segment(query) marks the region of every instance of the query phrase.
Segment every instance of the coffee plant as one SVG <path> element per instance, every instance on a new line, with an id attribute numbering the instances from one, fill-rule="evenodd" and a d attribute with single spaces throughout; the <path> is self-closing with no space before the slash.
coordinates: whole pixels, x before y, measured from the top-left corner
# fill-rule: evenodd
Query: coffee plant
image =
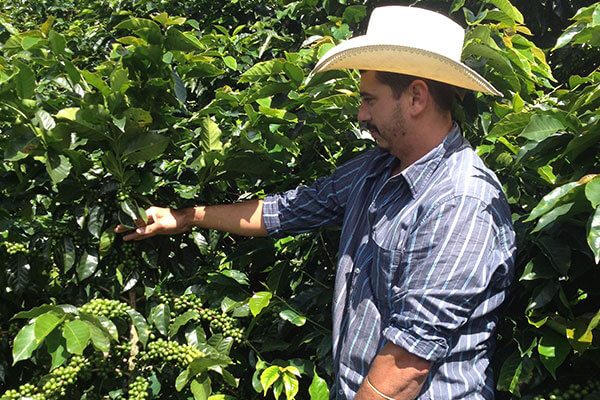
<path id="1" fill-rule="evenodd" d="M 234 1 L 48 0 L 27 3 L 5 0 L 0 15 L 0 311 L 0 396 L 4 399 L 252 399 L 257 397 L 326 400 L 332 373 L 330 311 L 339 230 L 332 229 L 285 239 L 247 238 L 204 230 L 132 243 L 113 233 L 116 224 L 134 225 L 150 204 L 172 207 L 236 202 L 311 183 L 370 146 L 356 122 L 359 76 L 356 71 L 332 71 L 310 77 L 309 73 L 318 58 L 336 43 L 363 31 L 371 8 L 384 3 L 365 0 Z M 600 3 L 550 1 L 465 0 L 443 1 L 407 1 L 448 14 L 467 28 L 464 59 L 503 92 L 503 99 L 463 92 L 454 116 L 485 162 L 497 172 L 509 200 L 518 237 L 517 276 L 498 331 L 498 349 L 494 360 L 499 398 L 565 399 L 598 398 L 598 360 L 599 284 L 597 265 L 600 258 L 599 93 Z"/>

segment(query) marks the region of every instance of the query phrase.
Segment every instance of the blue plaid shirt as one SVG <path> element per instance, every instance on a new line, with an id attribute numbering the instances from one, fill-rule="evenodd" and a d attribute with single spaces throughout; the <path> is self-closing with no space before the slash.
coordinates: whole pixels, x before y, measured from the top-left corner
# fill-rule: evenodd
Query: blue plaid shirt
<path id="1" fill-rule="evenodd" d="M 494 395 L 493 375 L 490 366 L 498 308 L 505 298 L 513 273 L 515 246 L 510 212 L 500 184 L 494 174 L 482 162 L 455 125 L 441 144 L 396 176 L 390 174 L 400 161 L 378 147 L 369 151 L 340 167 L 331 176 L 317 180 L 311 187 L 300 187 L 282 194 L 267 197 L 264 201 L 263 218 L 270 235 L 279 237 L 336 225 L 342 226 L 333 308 L 333 348 L 335 379 L 330 398 L 352 399 L 358 390 L 374 358 L 387 341 L 431 362 L 430 372 L 418 399 L 492 399 Z"/>

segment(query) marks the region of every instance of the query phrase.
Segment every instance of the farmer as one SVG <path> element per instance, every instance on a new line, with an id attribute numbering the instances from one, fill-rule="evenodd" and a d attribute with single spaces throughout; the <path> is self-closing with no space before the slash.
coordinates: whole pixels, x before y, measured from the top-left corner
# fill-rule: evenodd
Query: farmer
<path id="1" fill-rule="evenodd" d="M 378 146 L 340 167 L 331 176 L 319 179 L 310 187 L 300 187 L 282 194 L 232 205 L 202 206 L 179 210 L 151 207 L 148 211 L 148 224 L 138 221 L 138 229 L 123 238 L 137 240 L 160 234 L 178 234 L 196 226 L 245 235 L 279 237 L 334 225 L 342 225 L 333 307 L 333 348 L 335 379 L 330 396 L 337 399 L 490 399 L 494 397 L 493 375 L 490 366 L 498 311 L 512 278 L 515 248 L 511 217 L 500 183 L 474 152 L 450 116 L 455 87 L 500 95 L 492 85 L 460 61 L 465 31 L 444 15 L 417 8 L 390 6 L 374 9 L 366 33 L 334 47 L 319 61 L 313 72 L 349 68 L 361 70 L 359 121 L 365 125 Z M 128 229 L 120 225 L 115 231 L 123 232 Z"/>

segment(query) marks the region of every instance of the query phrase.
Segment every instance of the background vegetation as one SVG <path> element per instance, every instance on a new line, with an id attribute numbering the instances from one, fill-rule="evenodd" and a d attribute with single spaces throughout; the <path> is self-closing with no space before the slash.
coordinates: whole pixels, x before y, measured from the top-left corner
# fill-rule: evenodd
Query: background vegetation
<path id="1" fill-rule="evenodd" d="M 327 399 L 331 372 L 330 304 L 338 235 L 335 229 L 280 240 L 244 238 L 203 230 L 128 244 L 112 231 L 117 222 L 128 224 L 150 204 L 174 207 L 238 201 L 310 183 L 371 145 L 356 126 L 358 74 L 350 70 L 307 77 L 318 57 L 339 41 L 365 31 L 368 12 L 377 5 L 405 2 L 355 0 L 137 1 L 3 1 L 0 17 L 0 308 L 0 394 L 3 399 L 104 399 L 187 398 L 216 400 L 266 398 Z M 502 100 L 466 92 L 454 113 L 465 133 L 503 182 L 518 231 L 519 251 L 513 293 L 504 311 L 494 360 L 499 398 L 598 398 L 598 353 L 600 229 L 599 127 L 600 109 L 600 2 L 555 0 L 417 1 L 409 2 L 448 14 L 467 28 L 464 59 L 504 93 Z"/>

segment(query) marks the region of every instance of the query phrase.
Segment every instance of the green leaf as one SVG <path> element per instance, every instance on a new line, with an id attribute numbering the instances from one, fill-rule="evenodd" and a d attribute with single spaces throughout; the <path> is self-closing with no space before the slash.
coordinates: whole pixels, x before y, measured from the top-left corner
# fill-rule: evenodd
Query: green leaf
<path id="1" fill-rule="evenodd" d="M 241 74 L 240 82 L 250 82 L 273 75 L 276 75 L 280 73 L 283 67 L 283 63 L 277 60 L 268 60 L 270 61 L 261 62 L 256 64 L 245 72 Z"/>
<path id="2" fill-rule="evenodd" d="M 204 151 L 207 152 L 212 150 L 216 150 L 218 151 L 222 149 L 221 137 L 222 133 L 220 129 L 216 123 L 211 118 L 207 116 L 201 120 L 200 127 L 196 131 L 200 136 L 200 142 Z"/>
<path id="3" fill-rule="evenodd" d="M 11 319 L 30 319 L 38 317 L 40 315 L 50 312 L 60 315 L 64 314 L 63 310 L 60 306 L 50 305 L 42 305 L 27 311 L 22 311 L 14 315 Z"/>
<path id="4" fill-rule="evenodd" d="M 549 224 L 559 220 L 559 218 L 565 215 L 570 214 L 573 209 L 576 209 L 576 203 L 572 202 L 558 206 L 542 216 L 538 221 L 537 225 L 532 231 L 532 233 L 538 232 Z"/>
<path id="5" fill-rule="evenodd" d="M 40 109 L 38 110 L 37 110 L 35 114 L 39 122 L 41 127 L 46 130 L 50 130 L 54 128 L 56 125 L 56 123 L 51 115 L 47 111 Z"/>
<path id="6" fill-rule="evenodd" d="M 86 322 L 90 328 L 92 344 L 98 350 L 105 353 L 109 352 L 110 348 L 110 335 L 103 330 L 97 326 L 90 322 L 86 321 Z"/>
<path id="7" fill-rule="evenodd" d="M 274 382 L 278 380 L 281 373 L 279 366 L 270 366 L 262 372 L 260 379 L 261 384 L 263 389 L 263 394 L 265 397 L 268 390 Z"/>
<path id="8" fill-rule="evenodd" d="M 600 203 L 600 178 L 596 177 L 587 183 L 585 187 L 585 193 L 586 197 L 591 203 L 593 208 L 597 208 Z"/>
<path id="9" fill-rule="evenodd" d="M 295 114 L 291 113 L 284 109 L 277 109 L 263 106 L 259 106 L 259 110 L 261 114 L 268 117 L 277 119 L 290 122 L 298 122 L 298 118 Z"/>
<path id="10" fill-rule="evenodd" d="M 300 85 L 304 79 L 304 74 L 301 68 L 294 64 L 289 62 L 287 62 L 283 64 L 283 69 L 285 73 L 296 85 Z"/>
<path id="11" fill-rule="evenodd" d="M 77 274 L 79 281 L 83 281 L 91 276 L 96 272 L 98 265 L 98 255 L 95 250 L 90 250 L 90 252 L 84 250 L 79 263 L 76 269 Z"/>
<path id="12" fill-rule="evenodd" d="M 290 309 L 286 309 L 288 310 L 284 310 L 279 313 L 280 318 L 284 319 L 297 326 L 302 326 L 304 325 L 306 321 L 306 317 L 302 316 L 298 314 L 294 311 Z"/>
<path id="13" fill-rule="evenodd" d="M 540 217 L 551 210 L 566 196 L 575 188 L 580 185 L 578 182 L 571 182 L 554 189 L 542 199 L 535 207 L 525 221 L 530 221 Z"/>
<path id="14" fill-rule="evenodd" d="M 104 223 L 104 208 L 98 205 L 93 205 L 90 209 L 88 217 L 88 230 L 92 235 L 93 237 L 98 238 L 100 237 L 100 233 L 102 230 L 102 226 Z"/>
<path id="15" fill-rule="evenodd" d="M 52 359 L 52 363 L 50 369 L 52 370 L 61 365 L 67 360 L 70 355 L 66 348 L 66 342 L 62 334 L 59 330 L 54 330 L 46 337 L 45 342 L 46 348 Z"/>
<path id="16" fill-rule="evenodd" d="M 64 251 L 63 255 L 64 271 L 66 273 L 75 265 L 76 257 L 75 247 L 72 238 L 68 237 L 63 237 L 63 247 Z"/>
<path id="17" fill-rule="evenodd" d="M 497 389 L 500 390 L 508 391 L 520 397 L 520 387 L 521 385 L 530 381 L 533 375 L 534 364 L 528 356 L 521 357 L 519 352 L 515 351 L 508 357 L 504 361 L 501 368 L 497 384 Z"/>
<path id="18" fill-rule="evenodd" d="M 34 332 L 36 340 L 39 342 L 43 341 L 64 319 L 64 316 L 60 317 L 50 312 L 37 317 L 34 322 Z"/>
<path id="19" fill-rule="evenodd" d="M 33 97 L 35 93 L 36 82 L 35 73 L 29 66 L 18 60 L 14 59 L 13 61 L 14 65 L 18 68 L 18 72 L 15 77 L 15 79 L 17 94 L 21 99 L 29 99 Z"/>
<path id="20" fill-rule="evenodd" d="M 536 114 L 531 117 L 532 118 L 528 124 L 519 135 L 520 136 L 536 142 L 542 141 L 559 131 L 564 130 L 565 126 L 557 119 L 549 115 L 540 115 Z"/>
<path id="21" fill-rule="evenodd" d="M 310 400 L 329 400 L 329 390 L 326 381 L 320 377 L 317 373 L 315 368 L 312 382 L 309 388 Z"/>
<path id="22" fill-rule="evenodd" d="M 69 174 L 72 166 L 68 159 L 64 155 L 60 154 L 60 155 L 53 153 L 52 154 L 48 153 L 46 161 L 46 167 L 47 171 L 55 185 L 63 181 Z"/>
<path id="23" fill-rule="evenodd" d="M 190 321 L 199 319 L 199 315 L 198 311 L 194 310 L 189 310 L 184 313 L 178 316 L 171 324 L 169 330 L 169 336 L 174 336 L 179 330 L 179 329 Z"/>
<path id="24" fill-rule="evenodd" d="M 160 304 L 153 307 L 148 318 L 148 322 L 154 324 L 158 330 L 162 335 L 167 336 L 169 331 L 170 315 L 170 308 L 168 304 Z"/>
<path id="25" fill-rule="evenodd" d="M 545 331 L 544 335 L 541 338 L 538 345 L 538 350 L 541 362 L 556 380 L 556 370 L 565 360 L 570 352 L 571 348 L 567 339 L 551 331 Z"/>
<path id="26" fill-rule="evenodd" d="M 137 332 L 140 342 L 145 346 L 148 340 L 148 330 L 147 326 L 146 321 L 142 315 L 135 310 L 131 309 L 127 309 L 127 313 L 130 317 L 131 321 Z"/>
<path id="27" fill-rule="evenodd" d="M 187 90 L 184 83 L 183 82 L 179 75 L 173 70 L 171 73 L 173 81 L 174 92 L 175 92 L 177 98 L 180 102 L 181 104 L 185 104 L 187 100 Z"/>
<path id="28" fill-rule="evenodd" d="M 34 325 L 30 324 L 25 326 L 19 331 L 14 340 L 12 353 L 13 357 L 13 365 L 17 363 L 18 361 L 30 358 L 33 352 L 37 349 L 41 342 L 37 341 L 35 337 L 34 330 Z"/>
<path id="29" fill-rule="evenodd" d="M 244 273 L 238 270 L 223 270 L 219 272 L 221 274 L 235 280 L 238 283 L 242 285 L 247 286 L 249 285 L 249 281 L 248 276 Z"/>
<path id="30" fill-rule="evenodd" d="M 553 267 L 562 275 L 566 275 L 568 272 L 571 265 L 571 249 L 566 242 L 550 235 L 543 235 L 536 240 L 536 242 L 543 253 L 550 260 Z"/>
<path id="31" fill-rule="evenodd" d="M 367 11 L 365 6 L 359 5 L 346 6 L 343 13 L 342 18 L 345 23 L 358 23 L 366 17 Z"/>
<path id="32" fill-rule="evenodd" d="M 149 132 L 137 136 L 129 143 L 123 154 L 126 166 L 152 160 L 160 156 L 168 146 L 170 139 L 162 135 L 155 133 Z"/>
<path id="33" fill-rule="evenodd" d="M 533 292 L 531 298 L 530 302 L 526 309 L 526 312 L 532 310 L 540 308 L 549 303 L 552 299 L 558 290 L 558 286 L 554 281 L 549 281 L 541 285 L 536 287 Z"/>
<path id="34" fill-rule="evenodd" d="M 115 29 L 120 29 L 129 30 L 134 32 L 142 38 L 152 44 L 160 44 L 162 41 L 162 33 L 160 28 L 158 24 L 153 21 L 148 19 L 136 18 L 131 18 L 124 21 L 115 26 Z"/>
<path id="35" fill-rule="evenodd" d="M 594 257 L 596 264 L 600 263 L 600 208 L 599 206 L 590 217 L 588 221 L 587 232 L 587 242 L 594 255 Z"/>
<path id="36" fill-rule="evenodd" d="M 249 301 L 250 310 L 253 316 L 257 316 L 269 303 L 272 297 L 272 293 L 264 291 L 265 292 L 259 292 L 255 293 Z"/>
<path id="37" fill-rule="evenodd" d="M 502 118 L 500 121 L 493 126 L 486 138 L 492 141 L 500 137 L 508 135 L 516 136 L 517 132 L 522 131 L 529 123 L 533 115 L 526 113 L 511 113 Z"/>
<path id="38" fill-rule="evenodd" d="M 520 11 L 515 7 L 511 4 L 509 0 L 486 0 L 490 3 L 494 5 L 503 12 L 507 15 L 514 21 L 519 24 L 523 24 L 524 18 Z"/>
<path id="39" fill-rule="evenodd" d="M 102 95 L 107 98 L 111 95 L 111 91 L 108 85 L 104 81 L 101 76 L 92 72 L 85 70 L 81 70 L 81 74 L 87 83 L 92 86 L 99 90 Z M 59 113 L 63 111 L 62 109 Z"/>
<path id="40" fill-rule="evenodd" d="M 287 400 L 293 400 L 298 392 L 299 388 L 299 383 L 297 378 L 295 375 L 286 372 L 282 375 L 284 388 Z"/>
<path id="41" fill-rule="evenodd" d="M 175 387 L 178 392 L 180 392 L 186 385 L 189 381 L 190 377 L 190 371 L 189 367 L 188 367 L 179 374 L 176 379 L 175 383 Z"/>
<path id="42" fill-rule="evenodd" d="M 237 62 L 235 58 L 231 56 L 227 56 L 223 57 L 223 59 L 224 62 L 227 67 L 235 71 L 237 70 Z"/>
<path id="43" fill-rule="evenodd" d="M 65 50 L 66 48 L 66 41 L 64 37 L 59 33 L 53 30 L 51 30 L 48 37 L 50 43 L 50 47 L 55 56 L 61 56 L 66 54 Z"/>
<path id="44" fill-rule="evenodd" d="M 585 29 L 586 25 L 585 23 L 581 23 L 572 25 L 565 30 L 558 38 L 557 41 L 552 50 L 555 50 L 565 46 L 567 44 L 572 41 L 575 36 Z"/>
<path id="45" fill-rule="evenodd" d="M 196 378 L 191 382 L 190 387 L 192 393 L 194 397 L 194 400 L 208 400 L 211 393 L 211 382 L 208 374 L 202 374 L 201 376 Z"/>
<path id="46" fill-rule="evenodd" d="M 103 256 L 109 253 L 111 247 L 115 239 L 115 235 L 114 228 L 112 227 L 108 227 L 102 234 L 100 237 L 99 248 L 99 253 L 102 257 Z"/>
<path id="47" fill-rule="evenodd" d="M 63 329 L 63 336 L 66 341 L 66 346 L 68 351 L 73 354 L 81 355 L 89 343 L 91 336 L 91 330 L 88 324 L 80 320 L 73 320 L 65 323 Z"/>

